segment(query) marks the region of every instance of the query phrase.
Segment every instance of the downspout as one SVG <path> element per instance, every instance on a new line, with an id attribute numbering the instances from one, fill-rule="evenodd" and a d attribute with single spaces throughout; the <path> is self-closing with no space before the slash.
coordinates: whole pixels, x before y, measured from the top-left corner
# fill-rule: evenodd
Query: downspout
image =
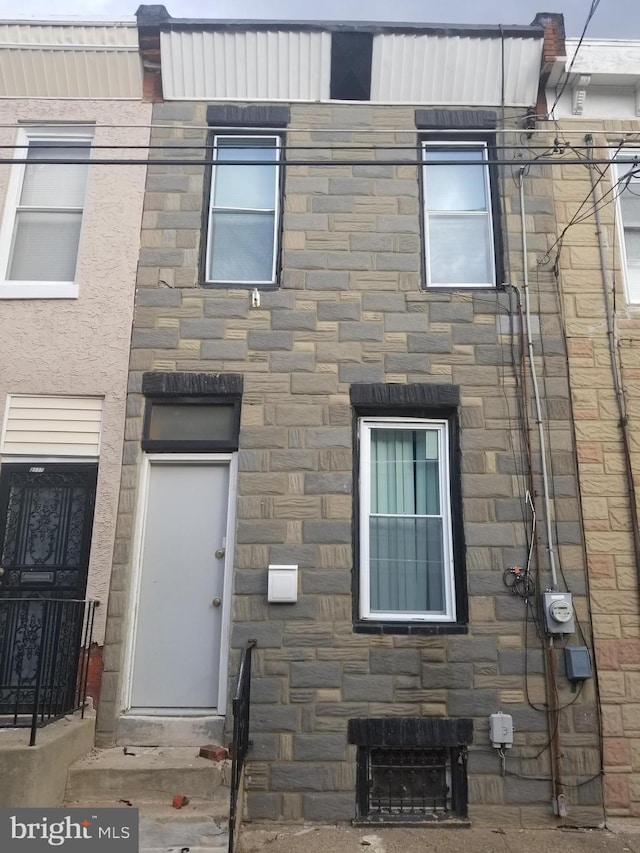
<path id="1" fill-rule="evenodd" d="M 587 134 L 584 139 L 588 147 L 588 164 L 594 207 L 601 276 L 606 310 L 607 332 L 612 375 L 619 416 L 619 423 L 622 439 L 624 462 L 628 488 L 634 552 L 639 589 L 640 587 L 640 535 L 636 494 L 633 473 L 627 416 L 624 396 L 620 381 L 619 367 L 616 353 L 614 312 L 611 302 L 611 286 L 606 262 L 599 205 L 602 199 L 594 177 L 593 157 L 594 153 L 594 142 L 592 134 Z"/>

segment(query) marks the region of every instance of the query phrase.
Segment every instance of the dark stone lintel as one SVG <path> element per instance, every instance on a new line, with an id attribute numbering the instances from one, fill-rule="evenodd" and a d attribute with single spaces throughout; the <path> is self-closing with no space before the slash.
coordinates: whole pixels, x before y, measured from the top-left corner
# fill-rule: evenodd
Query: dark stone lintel
<path id="1" fill-rule="evenodd" d="M 238 127 L 283 128 L 287 127 L 290 121 L 290 108 L 286 106 L 254 105 L 243 106 L 231 105 L 208 105 L 207 110 L 207 124 L 212 127 Z"/>
<path id="2" fill-rule="evenodd" d="M 350 398 L 352 406 L 360 407 L 430 409 L 458 407 L 460 401 L 460 395 L 459 386 L 450 384 L 418 383 L 405 384 L 393 383 L 355 383 L 350 386 Z"/>
<path id="3" fill-rule="evenodd" d="M 388 718 L 348 719 L 348 742 L 359 746 L 422 747 L 458 746 L 473 742 L 473 720 L 468 718 L 451 719 L 447 718 L 405 718 L 392 717 Z"/>
<path id="4" fill-rule="evenodd" d="M 497 112 L 488 110 L 418 109 L 415 112 L 415 121 L 417 129 L 435 129 L 439 130 L 454 129 L 470 129 L 493 130 L 497 127 Z"/>
<path id="5" fill-rule="evenodd" d="M 229 396 L 238 397 L 242 395 L 243 387 L 243 376 L 239 374 L 217 374 L 199 373 L 165 372 L 159 371 L 155 372 L 144 372 L 142 379 L 142 392 L 147 396 Z"/>

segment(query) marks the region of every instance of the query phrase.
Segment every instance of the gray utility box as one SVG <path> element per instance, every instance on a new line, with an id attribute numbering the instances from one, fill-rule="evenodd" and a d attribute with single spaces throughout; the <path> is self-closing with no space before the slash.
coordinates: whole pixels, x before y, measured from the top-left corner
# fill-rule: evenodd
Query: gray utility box
<path id="1" fill-rule="evenodd" d="M 567 679 L 574 682 L 578 681 L 582 681 L 591 677 L 592 673 L 590 655 L 587 646 L 567 646 L 564 651 L 565 653 L 565 666 Z"/>
<path id="2" fill-rule="evenodd" d="M 572 601 L 572 594 L 565 592 L 550 592 L 548 591 L 543 594 L 543 607 L 547 631 L 552 634 L 570 634 L 575 632 L 575 623 L 573 606 Z"/>

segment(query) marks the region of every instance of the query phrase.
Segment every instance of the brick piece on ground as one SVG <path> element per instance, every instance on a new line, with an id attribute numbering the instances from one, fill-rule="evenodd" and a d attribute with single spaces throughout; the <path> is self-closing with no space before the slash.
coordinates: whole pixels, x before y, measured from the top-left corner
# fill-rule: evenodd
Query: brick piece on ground
<path id="1" fill-rule="evenodd" d="M 216 745 L 209 744 L 200 747 L 199 752 L 199 756 L 216 762 L 219 761 L 226 760 L 229 756 L 229 752 L 227 748 Z"/>

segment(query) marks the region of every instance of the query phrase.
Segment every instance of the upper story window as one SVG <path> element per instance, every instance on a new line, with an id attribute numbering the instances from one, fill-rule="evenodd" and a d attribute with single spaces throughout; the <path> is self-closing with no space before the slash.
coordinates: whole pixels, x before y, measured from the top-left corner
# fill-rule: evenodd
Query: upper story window
<path id="1" fill-rule="evenodd" d="M 616 158 L 617 179 L 619 183 L 618 205 L 621 224 L 621 252 L 628 298 L 631 303 L 640 303 L 640 151 L 631 151 Z"/>
<path id="2" fill-rule="evenodd" d="M 14 157 L 27 160 L 26 164 L 17 164 L 11 172 L 0 239 L 0 263 L 4 280 L 0 283 L 0 298 L 68 298 L 77 296 L 76 267 L 84 205 L 91 141 L 89 130 L 39 127 L 21 129 Z"/>
<path id="3" fill-rule="evenodd" d="M 276 284 L 280 234 L 281 182 L 281 137 L 277 135 L 266 136 L 250 135 L 215 135 L 214 140 L 214 165 L 212 171 L 209 210 L 205 281 L 219 284 Z"/>
<path id="4" fill-rule="evenodd" d="M 452 142 L 439 140 L 423 142 L 423 170 L 424 228 L 426 283 L 428 287 L 482 287 L 493 286 L 497 283 L 496 260 L 497 255 L 492 206 L 492 192 L 488 159 L 488 148 L 485 142 Z"/>

